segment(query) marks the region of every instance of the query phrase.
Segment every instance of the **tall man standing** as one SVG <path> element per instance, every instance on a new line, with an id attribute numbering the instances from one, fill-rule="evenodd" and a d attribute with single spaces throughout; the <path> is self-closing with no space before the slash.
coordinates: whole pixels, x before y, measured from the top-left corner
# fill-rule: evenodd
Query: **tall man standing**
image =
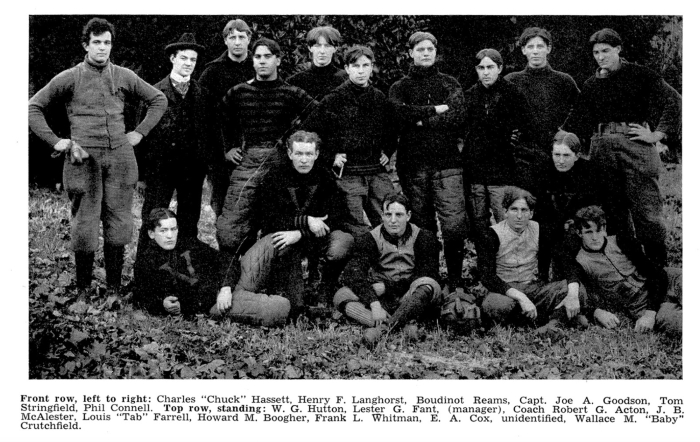
<path id="1" fill-rule="evenodd" d="M 605 209 L 616 229 L 627 229 L 634 232 L 643 246 L 648 259 L 661 269 L 665 266 L 667 257 L 659 180 L 661 162 L 655 143 L 678 131 L 680 120 L 680 96 L 656 73 L 645 67 L 628 62 L 620 57 L 622 41 L 618 33 L 611 29 L 605 28 L 593 34 L 588 42 L 599 67 L 594 75 L 585 82 L 579 99 L 565 125 L 565 130 L 576 133 L 581 139 L 590 139 L 591 160 L 598 173 L 606 179 L 604 183 Z M 630 214 L 633 226 L 629 226 Z"/>
<path id="2" fill-rule="evenodd" d="M 248 53 L 248 47 L 253 33 L 246 22 L 240 19 L 229 20 L 224 28 L 222 34 L 227 50 L 217 58 L 208 63 L 200 78 L 200 83 L 209 94 L 212 106 L 218 108 L 227 92 L 236 85 L 249 80 L 255 77 L 252 59 Z M 210 178 L 213 187 L 211 205 L 216 214 L 220 215 L 229 181 L 229 177 L 233 169 L 241 160 L 240 151 L 225 151 L 223 146 L 219 144 L 220 148 L 217 153 Z M 223 129 L 219 127 L 212 129 L 219 132 Z"/>
<path id="3" fill-rule="evenodd" d="M 335 66 L 333 60 L 337 46 L 341 44 L 341 36 L 338 30 L 330 26 L 315 27 L 307 33 L 306 39 L 309 51 L 312 57 L 312 63 L 310 68 L 294 75 L 288 79 L 289 84 L 302 88 L 316 100 L 320 100 L 337 87 L 344 83 L 347 78 L 345 71 Z"/>
<path id="4" fill-rule="evenodd" d="M 168 104 L 165 96 L 140 78 L 131 70 L 112 64 L 109 59 L 115 33 L 113 25 L 104 19 L 92 18 L 83 29 L 82 44 L 87 54 L 83 62 L 57 75 L 29 101 L 29 125 L 34 132 L 57 151 L 66 153 L 63 173 L 64 185 L 71 201 L 71 240 L 76 262 L 76 283 L 80 296 L 87 296 L 91 283 L 94 257 L 99 241 L 99 221 L 103 222 L 105 266 L 109 293 L 119 293 L 125 246 L 131 240 L 133 228 L 132 204 L 133 194 L 138 177 L 138 170 L 133 148 L 147 135 L 159 121 Z M 61 139 L 48 127 L 44 112 L 51 103 L 57 101 L 65 103 L 70 124 L 71 139 Z M 125 133 L 124 104 L 127 96 L 132 96 L 146 102 L 148 109 L 144 119 L 133 132 Z"/>
<path id="5" fill-rule="evenodd" d="M 466 214 L 461 159 L 458 147 L 458 140 L 464 114 L 464 99 L 461 86 L 455 78 L 440 72 L 435 65 L 437 40 L 432 34 L 425 32 L 415 32 L 409 39 L 409 54 L 414 60 L 407 76 L 393 84 L 389 92 L 390 100 L 397 105 L 399 112 L 406 120 L 402 127 L 397 155 L 397 167 L 403 190 L 410 200 L 413 207 L 413 222 L 420 227 L 437 233 L 436 214 L 440 221 L 450 290 L 463 289 L 462 277 L 462 266 L 464 255 L 464 241 L 466 234 Z"/>
<path id="6" fill-rule="evenodd" d="M 523 54 L 527 59 L 527 65 L 524 70 L 508 74 L 504 78 L 516 85 L 525 96 L 530 106 L 534 126 L 532 133 L 534 148 L 529 151 L 522 150 L 533 144 L 520 145 L 518 158 L 521 168 L 526 168 L 520 174 L 525 180 L 520 184 L 538 196 L 543 190 L 544 179 L 550 163 L 552 141 L 558 130 L 564 123 L 576 101 L 579 90 L 571 75 L 553 69 L 547 59 L 552 49 L 552 38 L 547 30 L 537 27 L 531 27 L 524 30 L 518 42 Z"/>
<path id="7" fill-rule="evenodd" d="M 169 106 L 160 122 L 144 141 L 146 148 L 140 164 L 147 185 L 142 211 L 142 218 L 146 218 L 154 208 L 168 206 L 175 190 L 177 190 L 179 241 L 186 243 L 196 240 L 198 232 L 197 226 L 200 215 L 203 183 L 213 152 L 213 148 L 220 140 L 215 137 L 213 111 L 206 101 L 206 92 L 192 76 L 199 56 L 205 48 L 195 42 L 194 34 L 184 33 L 178 42 L 167 45 L 165 51 L 172 64 L 172 71 L 154 86 L 165 94 Z M 142 246 L 148 242 L 147 228 L 143 225 L 139 239 L 139 255 Z"/>
<path id="8" fill-rule="evenodd" d="M 261 182 L 271 167 L 281 162 L 285 155 L 284 138 L 293 127 L 297 118 L 302 118 L 305 113 L 313 109 L 315 101 L 301 89 L 290 85 L 279 78 L 277 70 L 282 56 L 280 46 L 271 39 L 261 38 L 253 44 L 253 55 L 256 77 L 229 90 L 223 102 L 225 120 L 224 135 L 228 150 L 235 149 L 241 156 L 240 164 L 232 173 L 221 216 L 217 220 L 217 239 L 225 258 L 228 271 L 235 255 L 244 253 L 246 248 L 243 244 L 249 234 L 255 234 L 260 221 L 253 219 L 252 212 Z"/>

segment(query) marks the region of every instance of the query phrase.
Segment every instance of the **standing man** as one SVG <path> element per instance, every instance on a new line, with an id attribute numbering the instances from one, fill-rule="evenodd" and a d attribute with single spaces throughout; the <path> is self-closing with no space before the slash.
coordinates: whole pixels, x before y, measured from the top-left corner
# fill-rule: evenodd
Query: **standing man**
<path id="1" fill-rule="evenodd" d="M 586 81 L 578 101 L 565 125 L 565 130 L 575 133 L 581 139 L 589 140 L 592 165 L 600 176 L 605 177 L 604 188 L 604 207 L 609 216 L 608 222 L 618 231 L 622 229 L 635 232 L 649 260 L 661 269 L 665 266 L 667 258 L 659 177 L 661 162 L 655 143 L 678 131 L 680 120 L 680 96 L 656 73 L 645 67 L 628 62 L 620 57 L 622 41 L 618 33 L 611 29 L 605 28 L 593 34 L 589 41 L 594 57 L 599 66 L 595 74 Z"/>
<path id="2" fill-rule="evenodd" d="M 312 57 L 312 63 L 310 68 L 294 75 L 288 79 L 289 84 L 302 88 L 315 99 L 319 101 L 334 89 L 344 83 L 347 78 L 345 71 L 335 66 L 333 60 L 336 49 L 342 41 L 339 31 L 329 25 L 314 28 L 308 32 L 306 39 L 309 51 Z"/>
<path id="3" fill-rule="evenodd" d="M 133 148 L 156 126 L 168 105 L 165 96 L 140 78 L 131 70 L 112 64 L 109 58 L 115 33 L 113 25 L 104 19 L 92 18 L 83 29 L 82 44 L 86 52 L 85 60 L 71 69 L 65 70 L 55 77 L 29 101 L 29 125 L 34 132 L 58 152 L 65 152 L 63 180 L 72 205 L 71 240 L 76 262 L 76 283 L 80 297 L 86 297 L 90 288 L 94 258 L 99 242 L 99 221 L 103 222 L 104 238 L 104 255 L 108 293 L 118 294 L 120 288 L 125 246 L 131 240 L 133 228 L 132 203 L 134 191 L 138 177 L 138 170 Z M 71 139 L 60 139 L 47 125 L 44 112 L 53 101 L 65 103 L 70 124 Z M 133 132 L 125 133 L 124 104 L 127 94 L 143 100 L 148 108 L 145 117 Z"/>
<path id="4" fill-rule="evenodd" d="M 440 72 L 435 65 L 437 40 L 432 34 L 425 32 L 415 32 L 409 39 L 409 55 L 414 59 L 408 75 L 394 84 L 389 91 L 390 100 L 397 106 L 401 115 L 406 118 L 402 127 L 397 155 L 397 167 L 403 190 L 410 200 L 413 207 L 413 222 L 418 226 L 437 233 L 436 212 L 441 226 L 445 259 L 447 264 L 449 286 L 448 291 L 463 290 L 462 269 L 466 231 L 466 213 L 461 160 L 458 144 L 464 113 L 464 99 L 461 86 L 455 78 Z"/>
<path id="5" fill-rule="evenodd" d="M 381 201 L 395 190 L 385 167 L 396 148 L 397 135 L 395 114 L 391 104 L 382 92 L 369 84 L 374 61 L 374 54 L 370 48 L 363 46 L 352 46 L 344 55 L 345 69 L 350 79 L 325 97 L 304 125 L 304 129 L 318 133 L 327 147 L 327 164 L 332 164 L 349 210 L 355 238 L 369 229 L 364 220 L 363 210 L 373 227 L 381 223 L 383 211 Z"/>
<path id="6" fill-rule="evenodd" d="M 240 19 L 229 20 L 224 28 L 222 34 L 227 50 L 217 58 L 208 63 L 200 78 L 200 84 L 210 94 L 211 106 L 218 109 L 226 93 L 235 86 L 256 77 L 252 59 L 248 53 L 248 47 L 253 33 L 246 22 Z M 229 181 L 229 177 L 235 165 L 239 163 L 241 158 L 239 153 L 226 151 L 221 143 L 213 163 L 214 168 L 210 176 L 212 187 L 211 205 L 216 215 L 220 215 Z M 221 132 L 222 127 L 216 127 L 211 130 Z"/>
<path id="7" fill-rule="evenodd" d="M 559 129 L 564 123 L 576 101 L 579 90 L 571 75 L 553 69 L 547 59 L 552 49 L 552 38 L 547 30 L 537 27 L 531 27 L 524 30 L 517 43 L 527 59 L 527 65 L 524 70 L 508 74 L 504 78 L 516 85 L 525 96 L 530 106 L 534 126 L 532 132 L 533 144 L 520 144 L 518 158 L 520 167 L 525 169 L 518 174 L 526 179 L 520 184 L 538 196 L 543 192 L 545 174 L 549 169 L 552 140 Z"/>
<path id="8" fill-rule="evenodd" d="M 222 212 L 216 223 L 219 246 L 225 257 L 227 270 L 238 253 L 243 254 L 247 248 L 244 243 L 249 234 L 255 236 L 261 221 L 253 218 L 252 212 L 261 183 L 272 166 L 280 163 L 285 156 L 284 139 L 293 128 L 296 120 L 312 109 L 316 102 L 301 89 L 290 85 L 279 78 L 277 69 L 281 61 L 281 50 L 277 42 L 262 37 L 253 44 L 253 57 L 256 74 L 255 79 L 238 85 L 228 91 L 223 101 L 225 121 L 224 133 L 227 150 L 232 150 L 241 158 L 239 166 L 232 173 Z"/>
<path id="9" fill-rule="evenodd" d="M 154 86 L 167 97 L 168 107 L 160 122 L 144 141 L 147 147 L 143 153 L 141 165 L 143 171 L 142 175 L 147 185 L 142 211 L 144 219 L 156 207 L 168 207 L 174 191 L 177 191 L 179 240 L 182 244 L 196 240 L 198 232 L 197 226 L 200 215 L 203 183 L 216 143 L 221 141 L 214 137 L 213 110 L 207 104 L 205 91 L 192 77 L 198 58 L 205 48 L 195 42 L 194 34 L 184 33 L 178 42 L 167 45 L 165 51 L 173 65 L 170 74 Z M 148 239 L 147 228 L 142 227 L 139 239 L 139 252 Z"/>

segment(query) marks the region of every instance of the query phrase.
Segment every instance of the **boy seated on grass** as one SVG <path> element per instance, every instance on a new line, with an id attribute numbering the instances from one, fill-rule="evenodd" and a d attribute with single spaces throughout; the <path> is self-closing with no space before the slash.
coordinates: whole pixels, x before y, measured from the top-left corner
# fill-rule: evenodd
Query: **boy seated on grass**
<path id="1" fill-rule="evenodd" d="M 134 267 L 134 304 L 155 315 L 193 315 L 199 313 L 207 313 L 216 302 L 220 281 L 218 251 L 197 240 L 191 241 L 178 241 L 178 227 L 175 213 L 165 208 L 154 208 L 144 222 L 144 226 L 147 230 L 149 240 L 143 245 L 144 250 L 139 251 Z"/>
<path id="2" fill-rule="evenodd" d="M 644 332 L 656 329 L 671 334 L 682 335 L 682 270 L 678 268 L 660 268 L 651 264 L 636 241 L 621 234 L 608 236 L 606 229 L 607 222 L 605 212 L 599 206 L 588 206 L 576 212 L 575 225 L 581 240 L 581 248 L 575 257 L 587 277 L 586 285 L 589 290 L 589 300 L 593 306 L 593 318 L 605 328 L 614 328 L 620 325 L 620 318 L 613 312 L 622 313 L 636 320 L 634 331 Z"/>

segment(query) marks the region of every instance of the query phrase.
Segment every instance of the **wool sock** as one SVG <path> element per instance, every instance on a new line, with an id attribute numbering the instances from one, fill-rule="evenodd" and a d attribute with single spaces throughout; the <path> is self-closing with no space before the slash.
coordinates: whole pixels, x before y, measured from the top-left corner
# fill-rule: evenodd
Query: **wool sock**
<path id="1" fill-rule="evenodd" d="M 125 245 L 117 246 L 104 243 L 104 254 L 107 288 L 113 288 L 118 290 L 121 286 L 122 268 L 123 269 Z"/>
<path id="2" fill-rule="evenodd" d="M 401 326 L 411 320 L 416 318 L 421 315 L 429 304 L 433 294 L 433 289 L 427 285 L 421 285 L 415 289 L 412 293 L 405 295 L 395 313 L 391 316 L 390 323 L 392 327 Z"/>
<path id="3" fill-rule="evenodd" d="M 89 288 L 92 280 L 92 276 L 95 252 L 87 252 L 75 251 L 76 275 L 76 284 L 79 289 L 85 289 Z"/>

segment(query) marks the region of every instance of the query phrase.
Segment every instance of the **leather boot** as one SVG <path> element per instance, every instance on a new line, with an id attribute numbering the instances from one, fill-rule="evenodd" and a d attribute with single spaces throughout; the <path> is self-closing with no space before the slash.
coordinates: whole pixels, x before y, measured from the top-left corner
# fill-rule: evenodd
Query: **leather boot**
<path id="1" fill-rule="evenodd" d="M 104 244 L 104 256 L 106 276 L 108 292 L 116 291 L 118 295 L 121 287 L 122 267 L 123 269 L 125 246 L 119 246 Z"/>

